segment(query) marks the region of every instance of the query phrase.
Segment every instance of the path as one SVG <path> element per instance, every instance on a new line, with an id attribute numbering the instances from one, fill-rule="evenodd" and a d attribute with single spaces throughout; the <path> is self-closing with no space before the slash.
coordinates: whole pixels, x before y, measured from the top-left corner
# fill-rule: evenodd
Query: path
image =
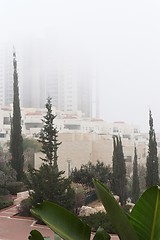
<path id="1" fill-rule="evenodd" d="M 17 213 L 17 209 L 16 206 L 14 206 L 7 209 L 1 210 L 0 213 L 0 240 L 27 240 L 30 232 L 34 229 L 40 231 L 43 236 L 50 236 L 51 240 L 54 240 L 53 233 L 47 226 L 43 226 L 35 224 L 35 222 L 33 219 L 29 219 L 21 217 L 16 218 L 16 217 L 12 216 Z M 111 240 L 118 240 L 118 238 L 116 236 L 112 236 Z"/>
<path id="2" fill-rule="evenodd" d="M 42 235 L 45 236 L 53 236 L 53 232 L 46 226 L 37 225 L 34 220 L 30 219 L 22 218 L 20 217 L 16 218 L 12 216 L 17 213 L 17 211 L 16 206 L 13 206 L 13 207 L 6 209 L 0 211 L 0 240 L 27 240 L 30 232 L 31 231 L 34 229 L 36 229 L 41 232 Z M 53 240 L 54 238 L 52 237 L 51 239 Z"/>

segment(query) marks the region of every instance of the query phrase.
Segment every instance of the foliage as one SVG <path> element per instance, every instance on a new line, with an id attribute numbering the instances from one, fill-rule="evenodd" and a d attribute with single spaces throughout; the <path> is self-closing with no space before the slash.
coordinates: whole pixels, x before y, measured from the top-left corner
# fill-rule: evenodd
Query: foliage
<path id="1" fill-rule="evenodd" d="M 126 166 L 124 157 L 122 144 L 121 139 L 121 137 L 115 136 L 113 136 L 113 156 L 112 160 L 113 164 L 113 172 L 112 185 L 112 189 L 113 193 L 119 196 L 120 201 L 121 205 L 124 205 L 126 200 L 127 195 L 127 191 L 126 184 L 127 186 L 126 171 Z"/>
<path id="2" fill-rule="evenodd" d="M 16 183 L 16 173 L 14 169 L 13 169 L 9 163 L 5 162 L 0 162 L 0 195 L 7 195 L 9 193 L 14 193 L 11 190 L 11 185 L 15 185 L 19 183 Z"/>
<path id="3" fill-rule="evenodd" d="M 27 190 L 26 189 L 26 188 L 23 182 L 8 182 L 6 185 L 6 187 L 10 194 L 15 195 L 19 192 Z"/>
<path id="4" fill-rule="evenodd" d="M 0 196 L 0 209 L 6 208 L 12 205 L 13 205 L 13 200 L 8 196 Z"/>
<path id="5" fill-rule="evenodd" d="M 23 140 L 21 132 L 21 116 L 19 98 L 18 78 L 17 68 L 17 64 L 16 57 L 15 53 L 13 53 L 13 64 L 14 68 L 13 79 L 14 79 L 13 86 L 14 91 L 13 98 L 13 117 L 11 120 L 11 129 L 10 146 L 11 156 L 12 154 L 11 161 L 12 167 L 14 168 L 17 173 L 17 181 L 21 181 L 23 177 L 23 167 L 24 163 L 23 148 Z"/>
<path id="6" fill-rule="evenodd" d="M 1 170 L 4 174 L 6 178 L 6 182 L 9 182 L 7 183 L 11 182 L 16 181 L 16 172 L 12 167 L 10 163 L 6 162 L 0 162 L 0 172 Z M 2 178 L 0 182 L 4 181 L 2 180 Z"/>
<path id="7" fill-rule="evenodd" d="M 57 152 L 58 148 L 61 143 L 59 142 L 58 141 L 58 132 L 55 126 L 54 125 L 54 120 L 56 117 L 56 115 L 52 114 L 52 109 L 51 98 L 48 98 L 47 101 L 46 106 L 47 112 L 45 116 L 44 116 L 42 120 L 44 125 L 43 124 L 43 128 L 41 130 L 39 138 L 39 142 L 42 143 L 42 148 L 41 152 L 46 155 L 45 156 L 45 157 L 41 159 L 46 163 L 50 165 L 54 165 L 55 169 L 57 168 L 58 171 L 58 166 L 57 162 L 58 158 Z"/>
<path id="8" fill-rule="evenodd" d="M 135 146 L 134 155 L 133 170 L 133 175 L 132 190 L 132 202 L 134 203 L 138 200 L 140 193 L 139 178 L 138 173 L 137 158 L 137 151 Z"/>
<path id="9" fill-rule="evenodd" d="M 28 150 L 29 149 L 33 149 L 34 152 L 38 152 L 40 149 L 40 144 L 37 142 L 38 141 L 32 138 L 25 138 L 27 137 L 23 138 L 23 148 L 24 152 Z"/>
<path id="10" fill-rule="evenodd" d="M 150 128 L 149 133 L 149 141 L 147 161 L 146 165 L 147 169 L 146 176 L 146 186 L 148 187 L 156 185 L 159 183 L 158 166 L 157 148 L 156 135 L 153 126 L 153 119 L 152 114 L 150 109 L 149 114 L 149 124 Z"/>
<path id="11" fill-rule="evenodd" d="M 79 218 L 83 219 L 81 220 L 90 226 L 92 230 L 93 231 L 97 231 L 100 225 L 106 232 L 111 233 L 116 233 L 115 229 L 113 227 L 107 214 L 103 212 L 97 212 L 99 213 L 92 214 L 89 216 L 84 216 Z"/>
<path id="12" fill-rule="evenodd" d="M 138 167 L 139 182 L 140 186 L 140 193 L 143 193 L 145 191 L 146 187 L 146 166 L 142 165 L 139 164 Z"/>
<path id="13" fill-rule="evenodd" d="M 93 191 L 88 192 L 85 197 L 85 205 L 89 205 L 88 204 L 93 202 L 97 200 L 97 195 L 95 191 L 96 190 L 91 190 Z"/>
<path id="14" fill-rule="evenodd" d="M 32 230 L 30 233 L 30 236 L 27 238 L 30 240 L 44 240 L 43 235 L 42 237 L 41 233 L 36 230 Z"/>
<path id="15" fill-rule="evenodd" d="M 39 170 L 34 169 L 30 169 L 29 171 L 28 184 L 29 189 L 32 190 L 30 194 L 32 200 L 32 204 L 35 205 L 36 203 L 40 203 L 44 200 L 54 201 L 56 203 L 60 204 L 60 205 L 65 207 L 70 210 L 73 210 L 74 206 L 74 191 L 71 187 L 71 183 L 70 180 L 63 177 L 64 172 L 62 171 L 56 171 L 54 166 L 45 164 L 42 164 L 42 165 Z"/>
<path id="16" fill-rule="evenodd" d="M 79 170 L 76 168 L 72 171 L 71 176 L 70 175 L 72 181 L 76 183 L 79 183 L 86 187 L 91 188 L 93 188 L 94 187 L 92 179 L 95 178 L 100 179 L 101 182 L 106 183 L 109 185 L 110 185 L 111 180 L 112 176 L 111 174 L 111 170 L 110 166 L 105 166 L 105 164 L 103 162 L 97 161 L 96 165 L 92 164 L 94 163 L 88 162 L 87 164 L 83 164 Z"/>
<path id="17" fill-rule="evenodd" d="M 31 215 L 30 210 L 32 206 L 32 202 L 30 198 L 29 198 L 22 200 L 18 208 L 19 214 L 19 215 L 27 217 L 30 217 Z"/>
<path id="18" fill-rule="evenodd" d="M 106 210 L 111 222 L 116 230 L 118 235 L 121 240 L 159 240 L 160 238 L 160 187 L 156 186 L 150 188 L 144 192 L 135 205 L 129 217 L 124 213 L 121 207 L 115 199 L 112 194 L 107 187 L 98 181 L 94 179 L 94 184 L 98 194 Z M 91 233 L 91 227 L 80 221 L 79 218 L 74 215 L 65 209 L 53 203 L 46 201 L 32 209 L 32 214 L 42 220 L 55 232 L 65 240 L 89 240 Z M 109 235 L 107 234 L 104 236 L 101 231 L 101 238 L 97 234 L 98 230 L 93 240 L 97 240 L 99 239 L 103 240 L 110 239 Z M 99 230 L 105 232 L 100 227 Z M 32 238 L 32 240 L 36 240 L 36 238 Z"/>
<path id="19" fill-rule="evenodd" d="M 23 143 L 24 157 L 25 161 L 24 162 L 24 171 L 27 171 L 29 165 L 33 167 L 34 163 L 34 154 L 35 152 L 39 152 L 41 147 L 41 145 L 37 140 L 29 138 L 23 138 Z"/>
<path id="20" fill-rule="evenodd" d="M 73 183 L 71 185 L 74 190 L 75 194 L 75 198 L 74 209 L 75 212 L 78 212 L 78 210 L 82 205 L 83 207 L 85 200 L 84 202 L 85 198 L 85 193 L 83 188 L 82 185 Z"/>
<path id="21" fill-rule="evenodd" d="M 41 131 L 39 141 L 42 145 L 42 153 L 45 154 L 45 158 L 42 158 L 43 162 L 39 170 L 37 170 L 30 167 L 28 173 L 26 177 L 27 184 L 30 191 L 30 197 L 33 205 L 43 202 L 45 200 L 53 201 L 68 209 L 73 211 L 74 207 L 75 200 L 75 196 L 74 191 L 71 187 L 71 180 L 64 177 L 64 172 L 58 170 L 58 164 L 57 162 L 58 158 L 57 151 L 60 144 L 58 141 L 58 132 L 55 127 L 53 121 L 56 116 L 52 114 L 52 109 L 51 98 L 48 97 L 46 105 L 47 112 L 43 120 L 44 125 Z"/>

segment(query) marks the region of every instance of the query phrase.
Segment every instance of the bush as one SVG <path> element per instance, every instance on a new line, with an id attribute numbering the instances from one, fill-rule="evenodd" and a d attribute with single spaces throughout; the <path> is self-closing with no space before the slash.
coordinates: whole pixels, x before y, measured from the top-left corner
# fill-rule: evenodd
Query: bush
<path id="1" fill-rule="evenodd" d="M 9 183 L 8 183 L 6 187 L 7 189 L 10 193 L 10 194 L 15 195 L 19 192 L 24 191 L 26 190 L 23 182 L 11 182 Z"/>
<path id="2" fill-rule="evenodd" d="M 7 187 L 2 186 L 4 187 L 0 186 L 0 196 L 8 195 L 9 193 L 8 189 L 5 188 Z"/>
<path id="3" fill-rule="evenodd" d="M 30 198 L 29 198 L 22 200 L 19 207 L 18 208 L 20 217 L 21 216 L 29 217 L 32 216 L 30 212 L 30 210 L 32 206 L 32 202 Z"/>
<path id="4" fill-rule="evenodd" d="M 99 213 L 92 214 L 89 216 L 85 216 L 81 217 L 82 221 L 83 221 L 87 224 L 92 228 L 92 231 L 96 231 L 100 225 L 103 229 L 104 228 L 105 231 L 109 233 L 116 233 L 116 232 L 111 223 L 109 219 L 107 214 L 103 212 L 97 212 Z"/>
<path id="5" fill-rule="evenodd" d="M 13 205 L 13 201 L 10 196 L 0 196 L 0 209 L 2 209 L 10 206 Z"/>
<path id="6" fill-rule="evenodd" d="M 87 196 L 85 198 L 85 205 L 89 205 L 88 204 L 93 202 L 98 199 L 97 196 L 96 192 L 95 191 L 94 189 L 92 192 L 91 190 L 88 194 L 87 192 Z"/>

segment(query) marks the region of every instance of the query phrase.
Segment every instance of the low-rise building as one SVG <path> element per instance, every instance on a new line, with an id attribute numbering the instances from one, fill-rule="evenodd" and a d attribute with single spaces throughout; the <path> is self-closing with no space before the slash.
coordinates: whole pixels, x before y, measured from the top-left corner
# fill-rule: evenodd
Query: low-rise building
<path id="1" fill-rule="evenodd" d="M 67 177 L 75 166 L 78 170 L 82 164 L 87 164 L 90 160 L 94 165 L 98 161 L 103 162 L 107 165 L 112 165 L 113 145 L 112 135 L 101 135 L 103 134 L 91 133 L 59 133 L 59 141 L 63 142 L 59 147 L 58 154 L 59 158 L 58 159 L 58 163 L 59 169 L 65 171 Z M 134 141 L 126 139 L 122 139 L 123 149 L 129 175 L 131 172 L 134 156 Z M 144 143 L 143 145 L 137 145 L 138 159 L 139 164 L 145 164 L 146 158 L 147 147 Z M 41 166 L 42 162 L 41 157 L 44 155 L 40 152 L 35 154 L 35 168 L 37 169 Z"/>
<path id="2" fill-rule="evenodd" d="M 109 123 L 101 119 L 96 119 L 84 118 L 82 113 L 79 111 L 75 113 L 67 113 L 56 110 L 53 106 L 53 111 L 56 115 L 54 122 L 55 126 L 59 132 L 59 140 L 63 142 L 59 149 L 59 168 L 66 171 L 67 176 L 72 168 L 79 167 L 83 164 L 85 164 L 89 161 L 96 164 L 97 160 L 102 161 L 107 165 L 112 163 L 113 145 L 112 135 L 117 135 L 121 136 L 123 145 L 124 156 L 128 165 L 132 165 L 134 157 L 134 147 L 137 146 L 138 162 L 141 164 L 145 164 L 148 150 L 148 134 L 142 134 L 138 126 L 128 124 L 124 122 L 119 122 Z M 32 138 L 38 138 L 41 129 L 43 125 L 42 120 L 43 117 L 46 113 L 46 109 L 26 108 L 21 108 L 22 124 L 22 134 L 27 137 Z M 12 114 L 12 106 L 8 107 L 4 107 L 0 106 L 0 143 L 2 144 L 10 139 L 10 121 Z M 38 168 L 41 163 L 39 159 L 40 153 L 35 154 L 35 167 Z M 157 134 L 157 139 L 158 153 L 160 153 L 160 135 Z"/>

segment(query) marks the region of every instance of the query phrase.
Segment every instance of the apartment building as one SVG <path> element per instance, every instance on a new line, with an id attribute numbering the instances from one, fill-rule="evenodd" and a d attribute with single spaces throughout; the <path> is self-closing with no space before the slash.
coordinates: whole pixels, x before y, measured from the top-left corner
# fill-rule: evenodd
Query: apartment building
<path id="1" fill-rule="evenodd" d="M 124 155 L 128 166 L 132 165 L 134 157 L 134 150 L 135 144 L 137 148 L 138 160 L 139 164 L 145 164 L 148 150 L 148 134 L 142 134 L 137 126 L 128 124 L 123 122 L 108 123 L 100 119 L 84 118 L 82 113 L 80 112 L 69 114 L 61 111 L 57 111 L 54 107 L 53 111 L 57 116 L 54 123 L 59 133 L 59 140 L 63 142 L 59 149 L 58 156 L 59 154 L 59 168 L 67 172 L 69 167 L 70 168 L 78 167 L 90 161 L 96 163 L 97 160 L 102 161 L 108 165 L 112 163 L 113 145 L 113 141 L 112 136 L 116 134 L 121 136 L 122 140 Z M 22 122 L 22 133 L 27 137 L 37 139 L 40 131 L 43 125 L 41 120 L 46 112 L 46 108 L 21 108 Z M 0 143 L 3 144 L 10 138 L 10 116 L 12 116 L 12 107 L 0 107 Z M 41 163 L 40 157 L 42 153 L 37 153 L 35 156 L 35 167 L 38 168 Z M 157 135 L 158 154 L 160 154 L 160 136 Z"/>

